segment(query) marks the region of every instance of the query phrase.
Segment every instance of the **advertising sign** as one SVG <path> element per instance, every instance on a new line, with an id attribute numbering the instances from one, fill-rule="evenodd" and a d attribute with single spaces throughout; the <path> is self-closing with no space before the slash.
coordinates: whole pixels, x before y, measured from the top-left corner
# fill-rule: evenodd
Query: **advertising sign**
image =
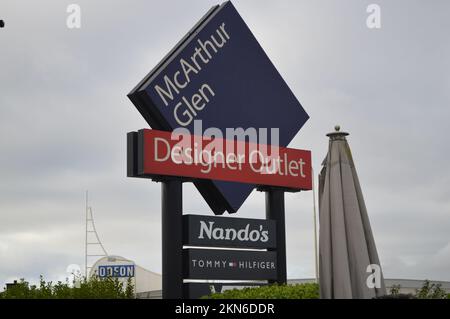
<path id="1" fill-rule="evenodd" d="M 190 135 L 180 135 L 176 141 L 170 132 L 144 129 L 138 132 L 137 140 L 137 163 L 136 174 L 141 177 L 156 175 L 180 176 L 196 178 L 229 181 L 262 185 L 268 185 L 309 191 L 312 187 L 311 168 L 311 155 L 310 151 L 278 147 L 272 148 L 266 145 L 256 144 L 239 141 L 232 143 L 232 147 L 228 147 L 229 140 L 204 138 Z"/>
<path id="2" fill-rule="evenodd" d="M 276 221 L 270 220 L 224 217 L 205 216 L 199 215 L 183 215 L 183 228 L 184 245 L 193 246 L 220 247 L 262 248 L 276 248 Z"/>
<path id="3" fill-rule="evenodd" d="M 135 271 L 135 266 L 133 265 L 101 265 L 99 266 L 98 267 L 98 277 L 102 278 L 109 277 L 134 277 Z"/>
<path id="4" fill-rule="evenodd" d="M 169 131 L 182 127 L 194 135 L 194 122 L 201 119 L 204 129 L 213 127 L 225 132 L 227 128 L 254 128 L 279 129 L 279 145 L 284 147 L 288 145 L 309 117 L 261 47 L 231 2 L 226 2 L 221 5 L 213 7 L 173 49 L 128 95 L 138 110 L 153 129 Z M 220 178 L 208 181 L 196 181 L 195 185 L 216 214 L 220 214 L 227 210 L 235 213 L 256 185 L 250 183 L 242 184 Z"/>
<path id="5" fill-rule="evenodd" d="M 203 279 L 226 280 L 275 280 L 277 277 L 277 270 L 276 253 L 271 251 L 256 251 L 204 249 L 184 249 L 184 267 L 186 279 Z"/>

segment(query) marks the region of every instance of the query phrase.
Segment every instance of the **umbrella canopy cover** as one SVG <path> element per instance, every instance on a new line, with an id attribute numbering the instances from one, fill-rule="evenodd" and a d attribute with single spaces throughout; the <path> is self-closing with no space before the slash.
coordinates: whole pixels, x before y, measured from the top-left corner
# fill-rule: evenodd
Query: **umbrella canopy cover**
<path id="1" fill-rule="evenodd" d="M 323 163 L 323 167 L 319 176 L 319 277 L 321 297 L 338 299 L 349 298 L 372 298 L 386 294 L 383 276 L 363 196 L 350 149 L 346 139 L 347 133 L 339 131 L 340 127 L 336 126 L 336 132 L 326 134 L 330 137 L 328 153 Z"/>

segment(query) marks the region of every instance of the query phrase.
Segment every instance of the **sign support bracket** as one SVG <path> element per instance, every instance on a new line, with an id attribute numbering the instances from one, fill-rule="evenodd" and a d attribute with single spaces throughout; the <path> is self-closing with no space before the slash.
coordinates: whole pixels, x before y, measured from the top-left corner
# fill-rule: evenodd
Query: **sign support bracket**
<path id="1" fill-rule="evenodd" d="M 276 240 L 277 246 L 276 250 L 277 258 L 277 280 L 275 281 L 270 280 L 269 283 L 287 284 L 286 247 L 285 222 L 285 201 L 284 194 L 286 190 L 282 188 L 274 187 L 262 187 L 258 189 L 265 192 L 266 219 L 276 220 Z"/>
<path id="2" fill-rule="evenodd" d="M 161 184 L 162 214 L 161 218 L 162 222 L 162 295 L 163 299 L 179 299 L 183 298 L 183 253 L 182 220 L 182 187 L 183 179 L 175 177 L 173 178 L 165 178 L 160 180 Z"/>

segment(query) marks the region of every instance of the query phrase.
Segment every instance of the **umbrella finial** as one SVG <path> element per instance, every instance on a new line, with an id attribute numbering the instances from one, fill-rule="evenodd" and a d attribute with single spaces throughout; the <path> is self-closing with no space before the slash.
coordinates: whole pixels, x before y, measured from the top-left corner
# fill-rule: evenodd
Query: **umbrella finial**
<path id="1" fill-rule="evenodd" d="M 340 125 L 335 125 L 334 130 L 335 128 L 335 131 L 330 133 L 326 134 L 326 136 L 330 137 L 331 140 L 341 140 L 346 138 L 344 137 L 350 134 L 346 132 L 341 132 L 340 129 L 341 129 Z"/>

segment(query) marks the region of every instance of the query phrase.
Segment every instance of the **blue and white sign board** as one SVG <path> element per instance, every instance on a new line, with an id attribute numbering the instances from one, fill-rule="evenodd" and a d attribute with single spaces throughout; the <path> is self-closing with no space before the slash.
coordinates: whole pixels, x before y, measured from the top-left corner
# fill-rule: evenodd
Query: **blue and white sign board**
<path id="1" fill-rule="evenodd" d="M 279 128 L 279 146 L 287 146 L 308 119 L 308 115 L 285 82 L 231 2 L 226 2 L 212 8 L 174 48 L 128 95 L 135 106 L 153 129 L 170 131 L 179 127 L 187 128 L 191 134 L 198 135 L 194 128 L 194 120 L 202 120 L 203 131 L 212 126 L 225 133 L 227 128 L 257 129 L 265 128 L 270 132 L 271 128 Z M 226 210 L 231 213 L 236 212 L 256 185 L 212 180 L 205 180 L 194 183 L 216 214 L 221 214 Z"/>
<path id="2" fill-rule="evenodd" d="M 98 268 L 98 278 L 115 277 L 121 278 L 126 277 L 134 277 L 135 275 L 135 266 L 133 265 L 99 265 Z"/>

